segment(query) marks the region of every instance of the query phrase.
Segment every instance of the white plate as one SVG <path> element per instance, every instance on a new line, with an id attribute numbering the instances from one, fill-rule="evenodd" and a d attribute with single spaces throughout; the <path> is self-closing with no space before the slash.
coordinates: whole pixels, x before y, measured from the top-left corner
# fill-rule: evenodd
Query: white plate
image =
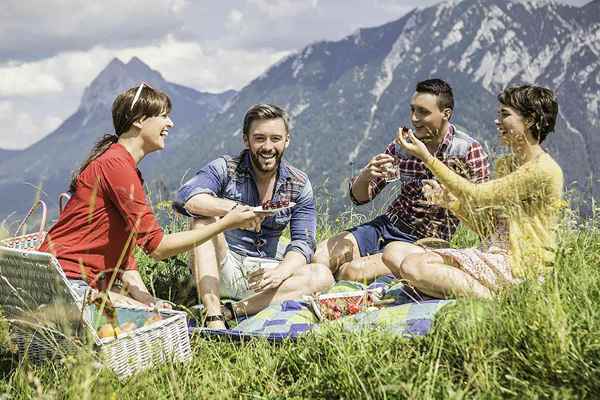
<path id="1" fill-rule="evenodd" d="M 293 207 L 297 204 L 293 202 L 290 202 L 288 206 L 275 209 L 270 209 L 264 210 L 261 206 L 253 207 L 252 210 L 257 213 L 268 214 L 273 214 Z"/>

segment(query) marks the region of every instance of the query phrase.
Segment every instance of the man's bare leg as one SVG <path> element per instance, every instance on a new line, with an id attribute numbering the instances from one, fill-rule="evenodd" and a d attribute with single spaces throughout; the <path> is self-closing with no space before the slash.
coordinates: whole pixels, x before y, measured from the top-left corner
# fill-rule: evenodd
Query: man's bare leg
<path id="1" fill-rule="evenodd" d="M 228 247 L 223 234 L 220 234 L 193 249 L 190 253 L 190 258 L 192 273 L 196 283 L 198 296 L 200 300 L 206 309 L 208 315 L 217 315 L 221 314 L 220 301 L 220 290 L 219 269 L 222 261 L 225 257 L 227 253 Z M 192 230 L 215 222 L 216 218 L 194 218 L 191 223 Z M 224 324 L 220 321 L 213 322 L 207 325 L 212 328 L 224 328 Z"/>
<path id="2" fill-rule="evenodd" d="M 386 247 L 383 257 L 383 261 L 394 274 L 398 278 L 406 279 L 410 285 L 433 297 L 440 298 L 447 298 L 455 296 L 462 297 L 489 298 L 491 294 L 490 290 L 468 274 L 453 265 L 452 260 L 446 259 L 438 254 L 421 249 L 402 258 L 399 265 L 392 248 Z"/>
<path id="3" fill-rule="evenodd" d="M 388 267 L 383 263 L 381 254 L 361 257 L 359 247 L 355 237 L 349 232 L 341 232 L 341 233 L 327 240 L 320 242 L 317 247 L 313 261 L 317 263 L 323 264 L 329 267 L 337 280 L 349 280 L 354 281 L 367 282 L 384 275 L 392 273 Z M 415 252 L 415 248 L 420 249 L 419 247 L 412 244 L 401 242 L 394 242 L 387 246 L 393 245 L 398 257 L 406 255 Z"/>
<path id="4" fill-rule="evenodd" d="M 285 300 L 300 299 L 305 295 L 310 295 L 316 292 L 323 292 L 333 285 L 335 281 L 330 271 L 326 266 L 314 263 L 305 265 L 297 269 L 292 276 L 284 281 L 278 288 L 266 290 L 252 295 L 234 304 L 234 312 L 238 315 L 251 315 L 257 313 L 271 304 Z"/>
<path id="5" fill-rule="evenodd" d="M 350 262 L 353 260 L 360 258 L 360 251 L 355 237 L 349 232 L 344 231 L 331 238 L 318 243 L 312 262 L 327 266 L 335 276 L 343 264 Z"/>
<path id="6" fill-rule="evenodd" d="M 383 262 L 382 259 L 382 254 L 376 254 L 364 257 L 360 257 L 349 262 L 343 264 L 337 269 L 336 280 L 344 280 L 364 282 L 369 282 L 382 275 L 391 274 L 391 272 Z"/>
<path id="7" fill-rule="evenodd" d="M 383 253 L 370 256 L 364 257 L 341 266 L 337 276 L 338 279 L 344 279 L 356 281 L 370 281 L 381 275 L 394 274 L 383 261 Z M 398 241 L 389 243 L 385 248 L 385 252 L 388 254 L 388 258 L 393 257 L 394 263 L 400 266 L 406 256 L 410 254 L 419 253 L 423 252 L 423 248 L 412 243 L 402 242 Z M 343 272 L 343 277 L 339 274 Z"/>

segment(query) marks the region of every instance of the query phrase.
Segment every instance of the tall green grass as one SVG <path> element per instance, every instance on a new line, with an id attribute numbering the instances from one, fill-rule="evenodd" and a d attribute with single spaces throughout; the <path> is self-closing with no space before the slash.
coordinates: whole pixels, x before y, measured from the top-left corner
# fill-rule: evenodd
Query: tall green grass
<path id="1" fill-rule="evenodd" d="M 299 341 L 274 345 L 261 340 L 243 344 L 193 338 L 194 357 L 191 363 L 184 365 L 164 365 L 120 383 L 109 371 L 99 369 L 85 350 L 77 357 L 41 366 L 18 364 L 4 353 L 4 377 L 0 384 L 0 391 L 9 399 L 41 398 L 92 399 L 216 398 L 273 399 L 283 398 L 366 399 L 424 398 L 457 399 L 485 398 L 599 398 L 600 393 L 600 225 L 594 217 L 591 222 L 581 225 L 568 218 L 559 230 L 561 241 L 554 272 L 543 281 L 526 283 L 492 301 L 463 300 L 442 310 L 430 335 L 419 338 L 399 338 L 377 331 L 350 333 L 331 328 L 317 335 L 309 335 Z M 150 261 L 139 259 L 146 278 L 155 288 L 161 279 L 168 281 L 169 271 L 185 260 L 179 258 L 160 265 L 152 273 Z M 473 245 L 478 238 L 462 229 L 453 241 L 454 245 Z M 340 230 L 335 221 L 319 233 L 322 238 Z M 354 221 L 344 220 L 336 222 L 343 225 Z"/>

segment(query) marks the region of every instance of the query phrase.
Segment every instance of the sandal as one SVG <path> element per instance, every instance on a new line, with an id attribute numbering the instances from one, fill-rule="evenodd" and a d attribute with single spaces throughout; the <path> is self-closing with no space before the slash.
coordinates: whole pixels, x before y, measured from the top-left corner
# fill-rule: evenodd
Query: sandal
<path id="1" fill-rule="evenodd" d="M 212 322 L 218 321 L 222 321 L 224 324 L 226 329 L 229 329 L 229 326 L 223 314 L 217 314 L 213 315 L 206 315 L 204 319 L 204 327 L 207 327 L 207 323 Z"/>
<path id="2" fill-rule="evenodd" d="M 230 318 L 226 318 L 227 320 L 238 321 L 238 318 L 236 313 L 234 310 L 233 306 L 233 302 L 227 301 L 229 302 L 223 302 L 221 306 L 221 309 L 222 315 L 225 319 L 225 312 L 228 312 L 231 317 Z"/>

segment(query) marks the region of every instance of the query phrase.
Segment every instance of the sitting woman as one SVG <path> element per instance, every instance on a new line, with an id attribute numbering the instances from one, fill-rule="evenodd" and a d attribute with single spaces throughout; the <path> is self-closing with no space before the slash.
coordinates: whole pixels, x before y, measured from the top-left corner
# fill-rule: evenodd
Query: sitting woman
<path id="1" fill-rule="evenodd" d="M 489 297 L 502 288 L 519 283 L 526 279 L 538 279 L 553 266 L 556 230 L 562 201 L 563 175 L 561 168 L 540 145 L 554 129 L 558 105 L 551 90 L 536 86 L 524 85 L 506 89 L 498 96 L 499 104 L 496 124 L 502 143 L 509 147 L 512 154 L 498 160 L 496 170 L 498 178 L 485 183 L 475 184 L 459 176 L 430 154 L 426 146 L 409 131 L 399 133 L 398 143 L 414 156 L 424 161 L 439 183 L 432 180 L 424 189 L 429 201 L 451 210 L 463 223 L 481 237 L 480 248 L 456 249 L 422 249 L 402 260 L 394 242 L 385 248 L 383 259 L 385 263 L 396 276 L 407 280 L 409 284 L 431 296 L 445 298 L 450 296 Z"/>
<path id="2" fill-rule="evenodd" d="M 137 165 L 147 154 L 164 148 L 169 131 L 174 125 L 170 118 L 171 102 L 167 95 L 143 83 L 137 88 L 132 88 L 118 95 L 113 103 L 112 112 L 115 134 L 105 135 L 95 146 L 72 180 L 70 187 L 71 197 L 56 223 L 49 232 L 39 251 L 54 253 L 75 290 L 81 295 L 89 286 L 101 290 L 110 290 L 117 276 L 123 281 L 125 296 L 110 291 L 110 296 L 114 303 L 139 306 L 156 304 L 157 300 L 149 293 L 136 268 L 133 252 L 135 244 L 158 261 L 191 249 L 225 230 L 241 227 L 253 229 L 260 219 L 249 207 L 238 207 L 213 224 L 198 229 L 169 234 L 163 232 L 145 196 L 142 177 Z"/>

